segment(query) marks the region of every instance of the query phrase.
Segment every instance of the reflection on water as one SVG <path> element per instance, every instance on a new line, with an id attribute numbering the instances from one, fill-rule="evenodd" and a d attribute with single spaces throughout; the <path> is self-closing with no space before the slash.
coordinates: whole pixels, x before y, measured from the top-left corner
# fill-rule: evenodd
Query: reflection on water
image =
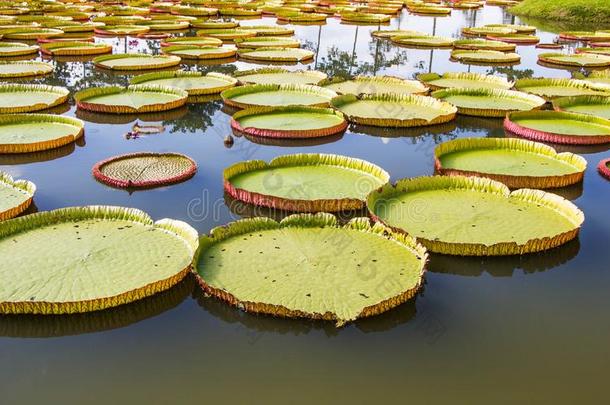
<path id="1" fill-rule="evenodd" d="M 75 142 L 56 148 L 48 150 L 28 153 L 10 154 L 0 154 L 0 165 L 19 165 L 31 163 L 42 162 L 53 160 L 67 156 L 74 152 L 77 145 L 80 147 L 85 147 L 85 136 L 83 136 Z"/>

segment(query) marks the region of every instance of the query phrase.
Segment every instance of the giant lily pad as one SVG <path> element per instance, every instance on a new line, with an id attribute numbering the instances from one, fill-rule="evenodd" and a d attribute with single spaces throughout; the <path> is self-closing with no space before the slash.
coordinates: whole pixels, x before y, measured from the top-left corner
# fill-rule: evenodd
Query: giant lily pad
<path id="1" fill-rule="evenodd" d="M 305 71 L 301 70 L 297 71 L 290 71 L 280 68 L 263 68 L 251 70 L 239 71 L 233 73 L 233 76 L 238 79 L 240 83 L 247 84 L 274 84 L 278 85 L 283 84 L 308 84 L 317 85 L 328 77 L 325 73 L 317 71 Z"/>
<path id="2" fill-rule="evenodd" d="M 130 84 L 139 84 L 154 85 L 176 87 L 187 91 L 190 96 L 213 94 L 219 93 L 233 87 L 237 84 L 237 80 L 229 76 L 220 73 L 212 72 L 205 74 L 201 72 L 191 71 L 171 71 L 167 72 L 158 72 L 145 74 L 137 76 L 131 79 Z"/>
<path id="3" fill-rule="evenodd" d="M 41 52 L 45 54 L 56 56 L 72 56 L 95 55 L 112 52 L 112 46 L 107 44 L 78 41 L 62 41 L 60 42 L 55 42 L 45 43 L 41 45 Z"/>
<path id="4" fill-rule="evenodd" d="M 367 218 L 356 218 L 344 226 L 339 226 L 335 217 L 325 213 L 314 215 L 303 214 L 290 216 L 278 223 L 268 218 L 254 218 L 241 220 L 212 230 L 211 235 L 202 237 L 195 261 L 198 281 L 204 291 L 246 311 L 285 317 L 304 317 L 336 321 L 338 327 L 357 318 L 371 316 L 386 311 L 413 297 L 421 286 L 427 258 L 426 250 L 411 237 L 396 233 L 379 224 L 371 226 Z"/>
<path id="5" fill-rule="evenodd" d="M 609 180 L 610 180 L 610 158 L 603 160 L 599 162 L 598 166 L 598 170 L 600 174 Z"/>
<path id="6" fill-rule="evenodd" d="M 520 62 L 521 58 L 517 53 L 511 52 L 504 52 L 489 50 L 454 50 L 451 54 L 451 58 L 460 62 L 465 63 L 498 64 L 512 64 Z"/>
<path id="7" fill-rule="evenodd" d="M 183 106 L 187 102 L 188 93 L 180 88 L 163 86 L 141 84 L 143 85 L 134 85 L 127 88 L 116 86 L 101 87 L 86 89 L 78 92 L 73 96 L 77 103 L 77 108 L 95 112 L 122 114 L 129 113 L 139 113 L 165 111 Z"/>
<path id="8" fill-rule="evenodd" d="M 578 48 L 576 49 L 576 53 L 582 53 L 599 54 L 603 55 L 610 56 L 610 46 L 606 47 L 586 47 Z"/>
<path id="9" fill-rule="evenodd" d="M 246 30 L 237 28 L 235 29 L 204 29 L 197 31 L 197 36 L 211 37 L 219 39 L 223 41 L 232 41 L 238 38 L 245 38 L 257 36 L 256 31 L 252 30 Z"/>
<path id="10" fill-rule="evenodd" d="M 267 48 L 247 49 L 240 49 L 238 52 L 238 56 L 242 59 L 254 61 L 273 62 L 284 62 L 295 63 L 313 59 L 315 53 L 306 49 L 296 48 L 281 48 L 265 47 Z"/>
<path id="11" fill-rule="evenodd" d="M 610 41 L 610 32 L 598 31 L 595 32 L 591 31 L 566 31 L 560 33 L 559 37 L 563 39 L 572 40 L 584 41 L 599 42 Z"/>
<path id="12" fill-rule="evenodd" d="M 493 89 L 503 89 L 507 90 L 513 87 L 514 83 L 502 77 L 498 76 L 487 75 L 476 73 L 459 73 L 449 72 L 441 75 L 434 73 L 428 73 L 420 74 L 416 77 L 432 89 L 451 88 Z"/>
<path id="13" fill-rule="evenodd" d="M 177 183 L 191 178 L 197 170 L 197 164 L 187 156 L 175 153 L 162 153 L 142 152 L 116 156 L 97 163 L 92 169 L 93 175 L 97 180 L 114 187 L 121 188 L 148 188 Z"/>
<path id="14" fill-rule="evenodd" d="M 6 84 L 0 84 L 0 113 L 16 113 L 37 111 L 49 108 L 63 103 L 67 101 L 69 95 L 69 91 L 63 87 L 42 85 Z"/>
<path id="15" fill-rule="evenodd" d="M 49 28 L 33 27 L 26 27 L 22 28 L 15 28 L 3 30 L 3 37 L 7 39 L 14 39 L 29 40 L 43 38 L 48 38 L 60 36 L 65 33 L 62 30 Z"/>
<path id="16" fill-rule="evenodd" d="M 237 39 L 234 42 L 238 48 L 247 48 L 252 49 L 268 47 L 279 48 L 300 48 L 300 42 L 299 40 L 286 37 L 273 37 L 269 36 L 267 37 L 253 37 L 249 38 Z"/>
<path id="17" fill-rule="evenodd" d="M 275 25 L 268 26 L 260 25 L 253 25 L 251 26 L 241 26 L 240 29 L 247 31 L 254 32 L 258 36 L 290 36 L 294 34 L 294 29 L 279 26 Z"/>
<path id="18" fill-rule="evenodd" d="M 489 117 L 504 117 L 507 112 L 516 111 L 528 111 L 542 108 L 546 102 L 544 99 L 538 96 L 521 92 L 501 89 L 482 89 L 460 88 L 449 88 L 435 91 L 431 94 L 434 97 L 452 104 L 456 106 L 459 114 Z"/>
<path id="19" fill-rule="evenodd" d="M 454 40 L 453 38 L 435 36 L 425 35 L 400 35 L 391 37 L 391 40 L 394 44 L 407 47 L 420 48 L 448 48 L 452 47 Z"/>
<path id="20" fill-rule="evenodd" d="M 466 27 L 462 28 L 462 34 L 467 36 L 484 37 L 488 35 L 509 34 L 515 34 L 519 31 L 513 28 L 501 26 L 502 27 L 494 26 L 485 26 L 481 27 Z"/>
<path id="21" fill-rule="evenodd" d="M 589 114 L 603 118 L 610 119 L 610 94 L 607 96 L 584 96 L 566 97 L 558 98 L 553 100 L 553 108 L 557 111 L 562 111 Z"/>
<path id="22" fill-rule="evenodd" d="M 10 42 L 0 42 L 0 57 L 10 57 L 27 55 L 37 53 L 40 47 L 36 45 L 30 45 L 22 43 Z"/>
<path id="23" fill-rule="evenodd" d="M 499 41 L 511 44 L 530 45 L 534 45 L 540 42 L 540 38 L 534 35 L 526 34 L 490 34 L 492 35 L 487 35 L 487 39 L 495 41 Z"/>
<path id="24" fill-rule="evenodd" d="M 332 106 L 345 114 L 349 121 L 361 125 L 389 127 L 410 127 L 430 125 L 444 123 L 453 120 L 458 109 L 452 105 L 428 96 L 384 94 L 358 96 L 350 94 L 334 98 L 331 102 Z"/>
<path id="25" fill-rule="evenodd" d="M 338 155 L 316 154 L 297 154 L 278 157 L 268 163 L 259 160 L 240 162 L 224 170 L 224 187 L 226 192 L 234 198 L 252 204 L 290 211 L 313 212 L 356 210 L 363 208 L 366 194 L 389 181 L 389 176 L 382 168 L 365 161 Z"/>
<path id="26" fill-rule="evenodd" d="M 18 61 L 14 62 L 0 62 L 0 78 L 16 78 L 42 75 L 50 73 L 53 71 L 53 67 L 50 63 L 35 61 Z"/>
<path id="27" fill-rule="evenodd" d="M 93 59 L 93 63 L 97 66 L 102 68 L 116 70 L 139 70 L 158 69 L 175 66 L 179 64 L 181 60 L 180 57 L 172 55 L 161 55 L 133 54 L 119 54 L 117 55 L 106 55 L 97 57 Z"/>
<path id="28" fill-rule="evenodd" d="M 543 144 L 515 138 L 463 138 L 441 143 L 435 150 L 435 168 L 438 173 L 445 175 L 459 175 L 487 177 L 501 182 L 512 188 L 531 188 L 542 189 L 568 186 L 582 181 L 583 175 L 587 165 L 586 160 L 580 156 L 568 152 L 558 153 L 551 147 Z"/>
<path id="29" fill-rule="evenodd" d="M 371 33 L 372 37 L 389 39 L 389 38 L 397 36 L 421 36 L 426 34 L 420 31 L 410 30 L 402 30 L 382 30 L 372 31 Z"/>
<path id="30" fill-rule="evenodd" d="M 521 189 L 511 192 L 504 184 L 485 178 L 454 176 L 435 176 L 400 180 L 394 185 L 388 184 L 368 196 L 367 205 L 374 219 L 414 236 L 431 251 L 445 254 L 479 256 L 522 254 L 541 251 L 561 245 L 575 238 L 584 219 L 584 215 L 574 204 L 554 194 L 532 189 Z"/>
<path id="31" fill-rule="evenodd" d="M 534 26 L 514 24 L 487 24 L 483 27 L 487 28 L 496 29 L 498 28 L 503 29 L 514 30 L 518 34 L 534 34 L 536 31 L 538 29 Z"/>
<path id="32" fill-rule="evenodd" d="M 196 231 L 184 222 L 166 219 L 155 222 L 142 211 L 117 207 L 91 206 L 68 208 L 34 214 L 0 223 L 0 253 L 4 259 L 0 265 L 0 313 L 62 314 L 95 311 L 128 303 L 170 288 L 184 278 L 190 270 L 193 256 L 198 244 Z"/>
<path id="33" fill-rule="evenodd" d="M 508 114 L 504 123 L 505 130 L 525 138 L 537 141 L 567 144 L 601 144 L 610 142 L 610 120 L 584 114 L 553 111 L 538 111 L 534 112 L 519 112 Z"/>
<path id="34" fill-rule="evenodd" d="M 604 84 L 610 86 L 610 69 L 605 69 L 607 70 L 592 71 L 587 77 L 583 77 L 582 81 L 583 80 L 594 83 L 599 84 Z"/>
<path id="35" fill-rule="evenodd" d="M 610 66 L 610 56 L 598 54 L 584 53 L 571 54 L 555 53 L 545 53 L 538 55 L 539 61 L 549 64 L 570 66 L 587 67 L 606 67 Z"/>
<path id="36" fill-rule="evenodd" d="M 374 14 L 355 12 L 344 12 L 346 11 L 340 13 L 341 22 L 369 23 L 373 24 L 386 23 L 391 20 L 391 16 L 382 14 Z"/>
<path id="37" fill-rule="evenodd" d="M 136 25 L 107 25 L 107 26 L 95 28 L 94 31 L 95 33 L 100 35 L 115 36 L 124 36 L 129 35 L 133 36 L 139 34 L 144 34 L 150 31 L 150 27 L 146 26 Z"/>
<path id="38" fill-rule="evenodd" d="M 316 107 L 292 106 L 285 107 L 255 107 L 240 111 L 234 114 L 231 121 L 231 126 L 235 131 L 256 137 L 297 139 L 302 138 L 312 138 L 333 135 L 344 132 L 347 127 L 347 123 L 342 114 L 334 110 Z"/>
<path id="39" fill-rule="evenodd" d="M 556 79 L 535 78 L 531 79 L 520 79 L 515 82 L 515 87 L 517 90 L 537 95 L 549 100 L 559 97 L 586 95 L 610 95 L 610 87 L 581 80 L 569 79 Z"/>
<path id="40" fill-rule="evenodd" d="M 396 77 L 388 76 L 358 76 L 352 79 L 338 78 L 328 81 L 328 83 L 322 83 L 323 87 L 328 88 L 335 91 L 339 94 L 379 94 L 383 93 L 394 94 L 427 94 L 428 88 L 418 81 L 414 80 L 408 80 Z"/>
<path id="41" fill-rule="evenodd" d="M 236 108 L 244 108 L 256 106 L 276 106 L 299 105 L 324 107 L 328 106 L 331 99 L 337 95 L 334 91 L 316 86 L 308 85 L 250 85 L 238 87 L 223 91 L 221 94 L 223 101 L 226 105 Z"/>
<path id="42" fill-rule="evenodd" d="M 25 211 L 31 204 L 36 188 L 34 184 L 26 180 L 15 180 L 7 173 L 0 171 L 0 222 L 14 217 Z M 5 280 L 2 284 L 6 282 Z"/>
<path id="43" fill-rule="evenodd" d="M 202 19 L 199 19 L 191 21 L 191 26 L 195 28 L 208 29 L 228 29 L 235 28 L 239 26 L 239 22 L 232 20 L 216 20 Z"/>
<path id="44" fill-rule="evenodd" d="M 0 115 L 0 153 L 21 153 L 36 152 L 59 147 L 71 143 L 82 136 L 83 132 L 84 124 L 81 120 L 70 117 L 51 114 L 10 114 L 8 115 Z"/>
<path id="45" fill-rule="evenodd" d="M 223 43 L 220 39 L 208 37 L 176 37 L 168 38 L 162 41 L 161 44 L 162 47 L 167 47 L 177 45 L 204 46 L 205 47 L 215 46 L 220 47 Z"/>
<path id="46" fill-rule="evenodd" d="M 186 45 L 177 45 L 173 46 L 164 47 L 162 51 L 166 54 L 173 55 L 186 59 L 193 59 L 197 60 L 204 59 L 218 59 L 229 58 L 235 56 L 236 52 L 235 48 L 208 46 Z"/>
<path id="47" fill-rule="evenodd" d="M 472 50 L 489 50 L 509 52 L 513 52 L 516 48 L 515 44 L 508 43 L 501 41 L 482 39 L 465 39 L 457 40 L 453 42 L 453 46 L 455 49 Z"/>

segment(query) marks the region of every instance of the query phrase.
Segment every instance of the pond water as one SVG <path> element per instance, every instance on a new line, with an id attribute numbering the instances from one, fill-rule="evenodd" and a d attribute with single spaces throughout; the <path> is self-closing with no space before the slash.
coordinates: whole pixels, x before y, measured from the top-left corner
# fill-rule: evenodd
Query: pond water
<path id="1" fill-rule="evenodd" d="M 579 239 L 544 254 L 502 258 L 466 258 L 432 255 L 423 292 L 415 299 L 385 314 L 337 329 L 330 323 L 251 316 L 211 298 L 201 297 L 189 279 L 167 292 L 130 305 L 98 313 L 65 317 L 0 316 L 0 403 L 182 403 L 214 401 L 248 403 L 352 402 L 410 401 L 422 403 L 593 403 L 606 393 L 610 363 L 610 270 L 610 184 L 595 171 L 596 162 L 609 155 L 608 147 L 568 149 L 583 154 L 589 165 L 582 185 L 556 191 L 577 204 L 587 216 Z M 464 118 L 433 128 L 395 131 L 352 128 L 344 135 L 317 145 L 261 145 L 239 136 L 231 148 L 225 146 L 222 139 L 230 133 L 229 118 L 218 100 L 163 113 L 137 117 L 76 114 L 86 121 L 85 139 L 75 145 L 33 155 L 0 155 L 0 169 L 38 185 L 34 209 L 47 210 L 74 205 L 107 204 L 141 208 L 156 219 L 166 217 L 187 221 L 201 233 L 238 218 L 256 214 L 257 210 L 224 199 L 222 185 L 222 169 L 245 159 L 269 159 L 285 153 L 316 152 L 343 154 L 368 160 L 385 168 L 394 179 L 433 174 L 433 148 L 440 142 L 465 136 L 504 137 L 501 119 Z M 333 74 L 387 74 L 410 78 L 418 72 L 470 71 L 506 75 L 511 79 L 534 76 L 570 77 L 570 70 L 544 68 L 536 63 L 538 50 L 531 46 L 518 46 L 522 64 L 500 69 L 449 62 L 449 51 L 398 48 L 387 42 L 372 39 L 370 32 L 378 27 L 343 25 L 331 18 L 325 26 L 295 26 L 296 36 L 318 54 L 309 66 Z M 91 166 L 112 155 L 140 151 L 169 151 L 187 154 L 200 165 L 195 178 L 172 187 L 132 192 L 110 188 L 92 179 Z M 386 28 L 413 29 L 444 36 L 458 37 L 462 26 L 515 22 L 502 8 L 488 6 L 478 12 L 454 10 L 450 17 L 434 18 L 403 13 Z M 105 73 L 82 61 L 55 61 L 55 74 L 32 82 L 66 86 L 72 91 L 111 83 L 126 84 L 128 76 Z M 158 51 L 151 40 L 107 38 L 117 53 Z M 124 136 L 136 121 L 165 125 L 165 132 L 129 140 Z M 192 70 L 228 72 L 261 66 L 239 61 L 220 65 L 184 65 Z M 274 18 L 247 20 L 242 24 L 273 24 Z M 551 42 L 557 34 L 539 31 L 542 42 Z M 65 108 L 67 115 L 76 115 L 74 106 Z"/>

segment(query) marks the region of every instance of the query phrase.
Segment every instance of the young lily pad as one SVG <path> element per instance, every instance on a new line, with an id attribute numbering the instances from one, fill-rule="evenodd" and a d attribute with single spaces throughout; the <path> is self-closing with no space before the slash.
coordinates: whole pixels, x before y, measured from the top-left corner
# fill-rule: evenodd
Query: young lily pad
<path id="1" fill-rule="evenodd" d="M 316 86 L 308 85 L 250 85 L 238 87 L 223 91 L 221 94 L 223 101 L 226 105 L 236 108 L 243 108 L 259 106 L 282 106 L 295 105 L 325 107 L 329 105 L 331 99 L 337 95 L 334 91 Z"/>
<path id="2" fill-rule="evenodd" d="M 194 96 L 212 94 L 216 94 L 233 87 L 237 84 L 237 79 L 231 77 L 220 73 L 212 72 L 205 74 L 201 72 L 191 71 L 170 71 L 168 72 L 158 72 L 145 74 L 137 76 L 131 79 L 130 84 L 135 85 L 143 84 L 152 85 L 176 87 L 181 89 L 187 91 L 189 96 Z"/>
<path id="3" fill-rule="evenodd" d="M 603 118 L 610 119 L 610 94 L 607 96 L 584 96 L 566 97 L 558 98 L 553 100 L 553 108 L 557 111 L 576 112 L 574 113 L 589 114 Z"/>
<path id="4" fill-rule="evenodd" d="M 197 60 L 206 59 L 216 59 L 229 58 L 235 56 L 236 52 L 235 48 L 208 46 L 184 45 L 175 45 L 162 48 L 164 53 L 165 54 L 174 55 L 186 59 L 193 59 Z"/>
<path id="5" fill-rule="evenodd" d="M 347 127 L 347 122 L 341 113 L 327 108 L 297 106 L 288 106 L 286 107 L 257 107 L 245 109 L 234 114 L 231 121 L 231 127 L 237 132 L 257 137 L 298 139 L 319 137 L 333 135 L 344 132 Z"/>
<path id="6" fill-rule="evenodd" d="M 191 270 L 191 262 L 198 245 L 196 231 L 184 222 L 166 219 L 155 222 L 140 210 L 117 207 L 92 206 L 67 208 L 38 213 L 0 223 L 0 253 L 4 259 L 0 265 L 0 313 L 11 314 L 62 314 L 95 311 L 128 303 L 168 289 L 184 278 Z M 33 250 L 39 253 L 32 257 Z"/>
<path id="7" fill-rule="evenodd" d="M 503 89 L 507 90 L 513 87 L 514 83 L 502 77 L 498 76 L 487 75 L 476 73 L 461 73 L 449 72 L 442 75 L 434 73 L 426 73 L 417 75 L 417 79 L 421 81 L 432 89 L 453 88 L 491 89 Z"/>
<path id="8" fill-rule="evenodd" d="M 97 66 L 102 68 L 116 70 L 139 70 L 158 69 L 175 66 L 179 64 L 181 60 L 180 57 L 172 55 L 159 55 L 137 54 L 119 54 L 117 55 L 106 55 L 97 57 L 93 59 L 93 63 Z"/>
<path id="9" fill-rule="evenodd" d="M 364 201 L 368 193 L 389 181 L 389 176 L 383 169 L 366 161 L 338 155 L 318 154 L 298 154 L 281 156 L 268 163 L 258 160 L 240 162 L 224 170 L 224 187 L 226 192 L 234 198 L 251 204 L 269 207 L 288 211 L 313 212 L 357 210 L 364 208 Z"/>
<path id="10" fill-rule="evenodd" d="M 62 41 L 58 42 L 52 42 L 41 44 L 41 52 L 48 55 L 59 56 L 71 56 L 94 55 L 108 53 L 112 52 L 112 46 L 107 44 L 78 41 Z"/>
<path id="11" fill-rule="evenodd" d="M 189 179 L 196 173 L 197 167 L 196 163 L 187 156 L 175 153 L 163 153 L 141 152 L 116 156 L 97 163 L 92 170 L 94 177 L 101 182 L 117 188 L 148 188 L 177 183 Z"/>
<path id="12" fill-rule="evenodd" d="M 51 114 L 10 114 L 8 115 L 0 115 L 0 153 L 4 154 L 36 152 L 60 147 L 73 142 L 82 136 L 83 132 L 84 124 L 81 120 L 70 117 Z"/>
<path id="13" fill-rule="evenodd" d="M 31 84 L 6 84 L 0 84 L 0 113 L 18 113 L 38 111 L 62 104 L 67 101 L 69 95 L 69 91 L 63 87 Z"/>
<path id="14" fill-rule="evenodd" d="M 520 79 L 515 82 L 515 87 L 517 90 L 537 95 L 549 100 L 559 97 L 586 95 L 610 95 L 610 87 L 581 80 L 569 79 L 559 79 L 534 78 L 530 79 Z"/>
<path id="15" fill-rule="evenodd" d="M 238 56 L 242 59 L 252 61 L 275 62 L 284 62 L 295 63 L 313 59 L 315 53 L 306 49 L 296 48 L 281 48 L 265 47 L 267 48 L 247 49 L 240 49 L 238 52 Z"/>
<path id="16" fill-rule="evenodd" d="M 577 183 L 582 181 L 587 164 L 586 160 L 580 156 L 568 152 L 558 153 L 551 147 L 543 144 L 515 138 L 464 138 L 444 142 L 435 148 L 435 170 L 439 173 L 445 175 L 460 175 L 486 177 L 503 183 L 512 188 L 534 188 L 539 189 L 563 187 Z"/>
<path id="17" fill-rule="evenodd" d="M 586 53 L 567 54 L 559 53 L 545 53 L 538 55 L 538 60 L 547 64 L 571 66 L 586 67 L 610 67 L 610 56 L 606 55 Z"/>
<path id="18" fill-rule="evenodd" d="M 501 89 L 482 89 L 460 88 L 448 88 L 434 91 L 431 96 L 454 105 L 458 108 L 458 113 L 466 115 L 490 117 L 504 117 L 507 112 L 518 111 L 528 111 L 542 108 L 546 102 L 543 98 L 534 95 L 521 92 Z"/>
<path id="19" fill-rule="evenodd" d="M 163 86 L 141 84 L 143 85 L 133 85 L 126 88 L 117 86 L 99 87 L 82 90 L 75 94 L 74 98 L 77 103 L 77 108 L 90 111 L 96 112 L 120 114 L 135 113 L 156 112 L 169 110 L 180 107 L 186 104 L 188 93 L 180 88 Z"/>
<path id="20" fill-rule="evenodd" d="M 310 70 L 306 71 L 301 70 L 295 71 L 291 71 L 281 68 L 260 68 L 262 69 L 247 70 L 234 72 L 233 76 L 238 79 L 241 84 L 274 84 L 278 85 L 283 84 L 306 84 L 317 85 L 327 78 L 326 74 L 322 72 Z"/>
<path id="21" fill-rule="evenodd" d="M 410 36 L 400 35 L 391 37 L 391 40 L 394 44 L 407 47 L 422 48 L 449 48 L 453 46 L 454 39 L 452 38 L 426 35 Z"/>
<path id="22" fill-rule="evenodd" d="M 162 47 L 167 47 L 176 45 L 180 45 L 201 46 L 208 47 L 213 46 L 220 47 L 223 43 L 220 39 L 216 38 L 206 37 L 188 37 L 176 37 L 168 38 L 162 41 L 161 44 Z"/>
<path id="23" fill-rule="evenodd" d="M 470 50 L 491 50 L 507 52 L 513 52 L 516 48 L 515 44 L 508 43 L 501 41 L 485 39 L 465 39 L 457 40 L 453 42 L 453 46 L 455 49 Z"/>
<path id="24" fill-rule="evenodd" d="M 4 62 L 0 62 L 0 78 L 18 78 L 32 76 L 37 76 L 47 74 L 53 72 L 53 65 L 49 63 L 36 61 L 26 61 Z"/>
<path id="25" fill-rule="evenodd" d="M 339 326 L 359 318 L 375 315 L 390 309 L 413 297 L 422 285 L 427 257 L 426 250 L 412 238 L 392 231 L 380 224 L 372 225 L 364 218 L 354 219 L 344 226 L 338 225 L 336 217 L 326 213 L 292 215 L 278 223 L 271 219 L 260 217 L 241 220 L 212 230 L 211 235 L 202 237 L 195 261 L 197 281 L 205 292 L 249 312 L 285 317 L 303 317 L 335 321 Z"/>
<path id="26" fill-rule="evenodd" d="M 3 221 L 15 217 L 25 211 L 31 204 L 37 187 L 31 182 L 24 180 L 15 180 L 7 173 L 0 171 L 0 221 Z"/>
<path id="27" fill-rule="evenodd" d="M 455 50 L 451 52 L 451 58 L 463 63 L 475 63 L 498 64 L 511 64 L 520 62 L 521 58 L 517 53 L 511 52 L 502 52 L 490 50 Z"/>
<path id="28" fill-rule="evenodd" d="M 589 115 L 576 113 L 552 111 L 537 111 L 535 112 L 519 112 L 508 114 L 504 122 L 504 128 L 508 131 L 519 136 L 536 141 L 566 144 L 578 144 L 585 145 L 610 143 L 610 120 Z"/>
<path id="29" fill-rule="evenodd" d="M 335 91 L 339 94 L 379 94 L 383 93 L 394 94 L 427 94 L 428 88 L 420 82 L 415 80 L 408 80 L 391 76 L 357 76 L 353 79 L 337 78 L 333 79 L 321 84 L 324 87 Z"/>
<path id="30" fill-rule="evenodd" d="M 235 39 L 235 43 L 238 48 L 243 48 L 252 49 L 268 47 L 279 48 L 300 48 L 300 40 L 284 37 L 277 37 L 267 36 L 265 37 L 255 37 L 239 39 Z"/>
<path id="31" fill-rule="evenodd" d="M 561 245 L 577 237 L 584 215 L 574 204 L 554 194 L 532 189 L 521 189 L 511 192 L 504 184 L 485 178 L 454 176 L 434 176 L 400 180 L 394 185 L 388 184 L 368 195 L 367 205 L 371 215 L 375 220 L 414 236 L 431 251 L 445 254 L 475 256 L 507 255 L 522 254 L 541 251 Z"/>
<path id="32" fill-rule="evenodd" d="M 610 180 L 610 158 L 601 161 L 598 165 L 598 170 L 600 174 L 609 180 Z"/>
<path id="33" fill-rule="evenodd" d="M 8 57 L 28 55 L 30 54 L 37 53 L 40 47 L 36 45 L 30 45 L 22 43 L 10 42 L 0 42 L 0 57 Z"/>
<path id="34" fill-rule="evenodd" d="M 358 96 L 351 94 L 333 98 L 330 105 L 344 113 L 350 122 L 361 125 L 389 127 L 412 127 L 439 124 L 453 120 L 458 109 L 450 104 L 427 96 L 387 94 L 367 95 Z"/>

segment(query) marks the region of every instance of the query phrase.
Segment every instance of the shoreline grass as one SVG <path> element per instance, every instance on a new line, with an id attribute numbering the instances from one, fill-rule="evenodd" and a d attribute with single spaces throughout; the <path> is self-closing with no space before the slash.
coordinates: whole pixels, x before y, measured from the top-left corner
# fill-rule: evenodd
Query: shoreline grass
<path id="1" fill-rule="evenodd" d="M 555 21 L 559 23 L 568 24 L 595 24 L 605 26 L 599 28 L 610 27 L 610 0 L 523 0 L 521 3 L 509 9 L 511 13 L 521 17 L 527 17 L 539 20 Z"/>

